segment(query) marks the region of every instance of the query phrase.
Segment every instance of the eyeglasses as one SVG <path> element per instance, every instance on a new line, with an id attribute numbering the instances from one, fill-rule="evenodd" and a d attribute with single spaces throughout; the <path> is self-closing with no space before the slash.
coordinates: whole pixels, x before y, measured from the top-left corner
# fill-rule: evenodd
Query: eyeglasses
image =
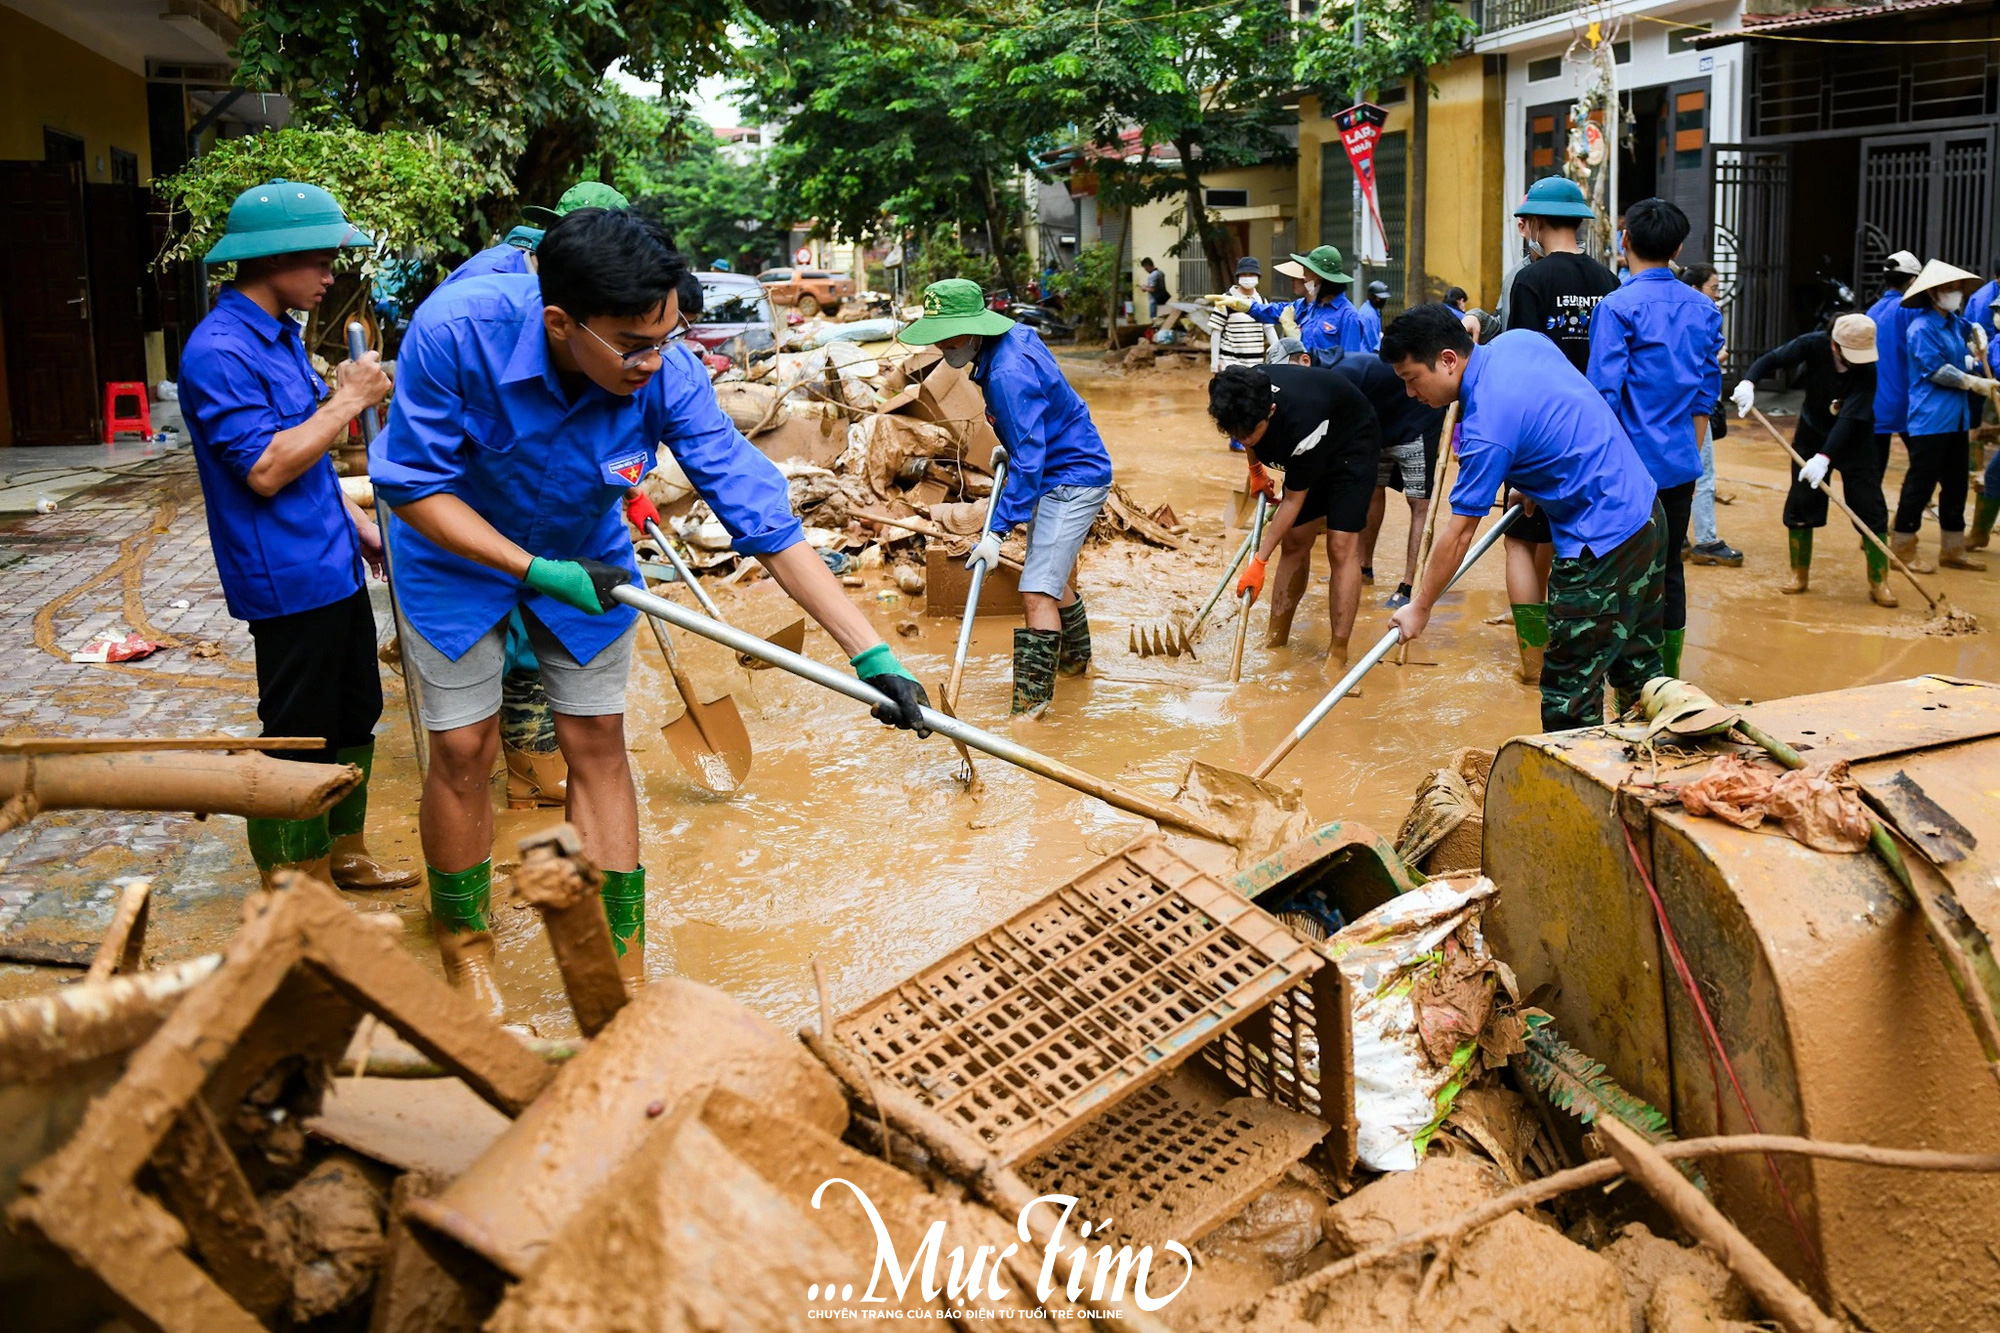
<path id="1" fill-rule="evenodd" d="M 622 352 L 579 320 L 577 325 L 617 357 L 625 369 L 634 369 L 650 357 L 663 356 L 667 348 L 684 339 L 691 330 L 691 323 L 683 313 L 672 331 L 660 341 L 629 352 Z"/>

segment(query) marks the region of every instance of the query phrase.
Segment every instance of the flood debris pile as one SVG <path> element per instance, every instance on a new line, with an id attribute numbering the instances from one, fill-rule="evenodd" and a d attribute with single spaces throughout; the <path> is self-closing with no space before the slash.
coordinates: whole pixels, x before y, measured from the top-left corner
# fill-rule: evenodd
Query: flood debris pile
<path id="1" fill-rule="evenodd" d="M 991 463 L 998 444 L 979 387 L 932 349 L 914 351 L 889 342 L 860 342 L 841 337 L 804 351 L 783 352 L 755 364 L 750 375 L 718 381 L 717 395 L 730 420 L 783 471 L 808 541 L 834 571 L 860 587 L 872 572 L 910 596 L 925 591 L 929 551 L 962 558 L 976 541 L 993 478 Z M 729 535 L 663 447 L 658 468 L 641 482 L 676 536 L 690 548 L 695 569 L 753 579 L 761 568 L 731 551 Z M 1132 540 L 1171 550 L 1183 549 L 1187 529 L 1176 521 L 1161 522 L 1116 487 L 1092 534 L 1095 543 Z M 1017 536 L 1003 550 L 1003 583 L 1017 573 L 1024 547 Z M 873 332 L 866 323 L 832 327 L 827 334 Z"/>

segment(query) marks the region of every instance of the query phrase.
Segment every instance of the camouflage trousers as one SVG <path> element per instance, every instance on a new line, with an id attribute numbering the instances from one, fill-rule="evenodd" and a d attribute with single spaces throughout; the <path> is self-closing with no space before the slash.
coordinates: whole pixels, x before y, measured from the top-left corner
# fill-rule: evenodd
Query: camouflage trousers
<path id="1" fill-rule="evenodd" d="M 1603 723 L 1603 689 L 1607 679 L 1621 695 L 1635 695 L 1648 680 L 1662 673 L 1667 520 L 1657 501 L 1650 522 L 1609 554 L 1554 559 L 1548 585 L 1548 640 L 1541 682 L 1541 720 L 1544 731 L 1567 730 Z"/>
<path id="2" fill-rule="evenodd" d="M 503 675 L 500 727 L 503 744 L 509 748 L 540 754 L 555 753 L 558 749 L 551 706 L 538 669 L 510 671 Z"/>

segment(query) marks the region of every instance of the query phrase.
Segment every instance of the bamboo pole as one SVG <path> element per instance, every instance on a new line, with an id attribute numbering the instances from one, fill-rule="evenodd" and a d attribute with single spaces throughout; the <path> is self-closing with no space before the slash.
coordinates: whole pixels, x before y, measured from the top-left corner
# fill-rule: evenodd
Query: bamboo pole
<path id="1" fill-rule="evenodd" d="M 1415 569 L 1415 577 L 1420 580 L 1431 553 L 1438 516 L 1441 506 L 1444 481 L 1453 452 L 1452 445 L 1460 404 L 1455 400 L 1448 406 L 1442 423 L 1438 458 L 1433 472 L 1430 496 Z M 1403 643 L 1398 648 L 1397 665 L 1401 666 L 1407 663 L 1408 643 Z"/>

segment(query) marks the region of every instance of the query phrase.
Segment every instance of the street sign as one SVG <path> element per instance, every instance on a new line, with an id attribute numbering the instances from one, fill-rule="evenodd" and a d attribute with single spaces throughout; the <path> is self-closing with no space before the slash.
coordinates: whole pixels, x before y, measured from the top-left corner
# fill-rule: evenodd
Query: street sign
<path id="1" fill-rule="evenodd" d="M 1363 220 L 1360 261 L 1378 265 L 1389 263 L 1385 229 L 1381 217 L 1373 155 L 1388 114 L 1381 106 L 1363 102 L 1336 113 L 1335 118 L 1348 158 L 1366 205 Z"/>

